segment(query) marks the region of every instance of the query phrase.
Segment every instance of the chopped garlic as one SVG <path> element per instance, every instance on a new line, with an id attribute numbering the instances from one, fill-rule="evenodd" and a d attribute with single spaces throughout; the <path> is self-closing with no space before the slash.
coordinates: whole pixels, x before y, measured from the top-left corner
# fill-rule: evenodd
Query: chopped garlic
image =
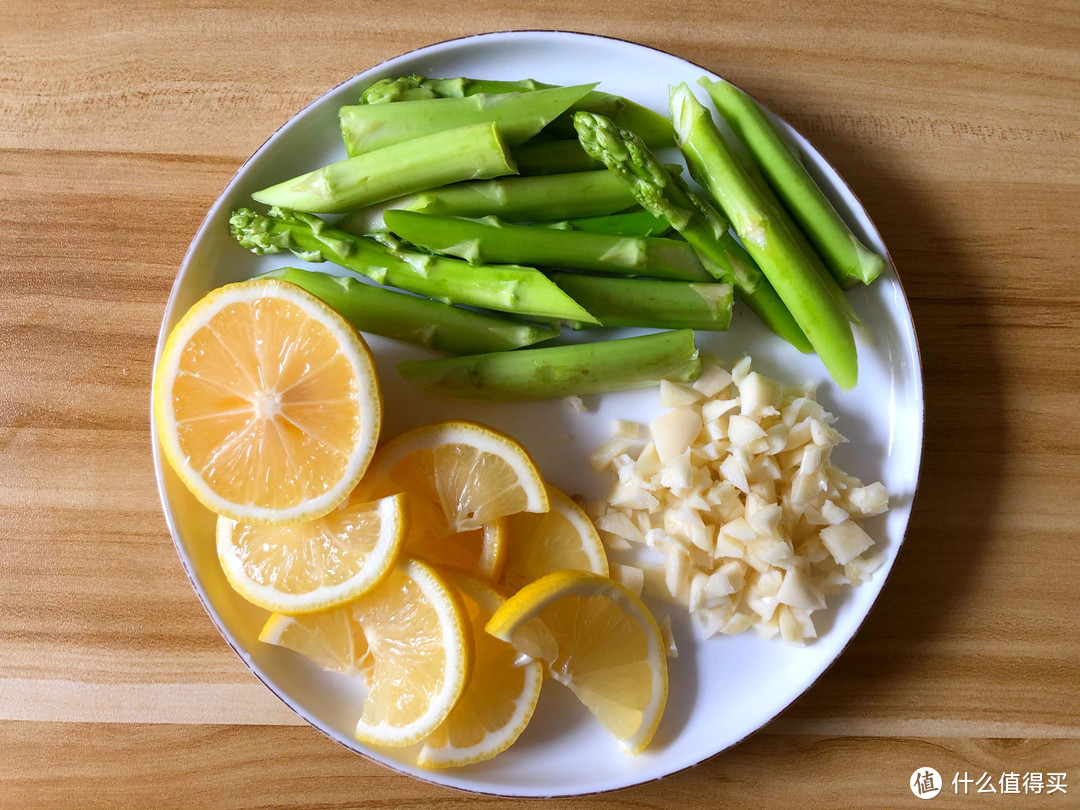
<path id="1" fill-rule="evenodd" d="M 610 574 L 613 579 L 623 585 L 635 595 L 640 597 L 642 593 L 644 581 L 644 573 L 641 568 L 622 564 L 612 563 L 610 566 Z"/>
<path id="2" fill-rule="evenodd" d="M 665 615 L 659 626 L 660 626 L 661 635 L 666 657 L 671 658 L 678 658 L 679 653 L 672 632 L 670 615 Z"/>
<path id="3" fill-rule="evenodd" d="M 686 406 L 673 409 L 650 423 L 650 430 L 659 461 L 663 465 L 688 450 L 701 431 L 702 423 L 700 413 Z"/>
<path id="4" fill-rule="evenodd" d="M 615 438 L 634 440 L 638 439 L 640 431 L 640 427 L 639 423 L 622 420 L 615 420 L 612 424 L 611 435 Z"/>
<path id="5" fill-rule="evenodd" d="M 584 413 L 588 411 L 588 409 L 581 397 L 577 395 L 572 395 L 565 398 L 564 401 L 577 412 Z"/>
<path id="6" fill-rule="evenodd" d="M 666 407 L 676 407 L 692 405 L 703 399 L 702 393 L 693 388 L 666 380 L 662 380 L 660 384 L 660 403 Z"/>
<path id="7" fill-rule="evenodd" d="M 752 628 L 764 638 L 778 637 L 795 644 L 817 636 L 811 614 L 824 608 L 826 595 L 867 580 L 884 561 L 883 554 L 863 555 L 874 543 L 856 521 L 888 509 L 888 492 L 880 482 L 867 485 L 838 469 L 831 460 L 833 447 L 847 440 L 832 426 L 837 420 L 816 401 L 812 384 L 789 390 L 752 370 L 750 358 L 743 358 L 728 372 L 706 357 L 701 375 L 692 386 L 664 383 L 660 401 L 672 409 L 650 423 L 647 437 L 634 422 L 617 421 L 612 427 L 612 440 L 598 448 L 591 459 L 599 469 L 614 469 L 617 479 L 604 505 L 588 505 L 606 547 L 662 557 L 663 564 L 612 565 L 612 576 L 634 590 L 687 609 L 703 637 L 740 633 Z M 629 441 L 651 439 L 639 445 L 635 456 Z"/>

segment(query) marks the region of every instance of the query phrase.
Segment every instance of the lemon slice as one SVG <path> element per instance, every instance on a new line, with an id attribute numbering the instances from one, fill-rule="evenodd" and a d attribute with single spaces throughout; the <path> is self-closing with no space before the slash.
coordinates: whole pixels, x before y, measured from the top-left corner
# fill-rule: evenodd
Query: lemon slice
<path id="1" fill-rule="evenodd" d="M 348 504 L 323 517 L 302 523 L 277 525 L 239 523 L 223 516 L 217 519 L 217 551 L 224 573 L 234 589 L 249 601 L 268 610 L 289 614 L 309 613 L 331 609 L 355 599 L 373 588 L 388 574 L 402 545 L 406 526 L 403 495 L 396 495 L 372 503 Z"/>
<path id="2" fill-rule="evenodd" d="M 258 636 L 260 641 L 286 648 L 301 654 L 328 670 L 360 677 L 367 683 L 371 673 L 373 663 L 362 627 L 348 607 L 322 613 L 298 616 L 272 614 Z"/>
<path id="3" fill-rule="evenodd" d="M 493 578 L 497 575 L 503 552 L 497 519 L 520 512 L 546 512 L 550 504 L 541 476 L 524 448 L 511 438 L 488 427 L 468 421 L 445 421 L 424 426 L 400 435 L 379 449 L 357 491 L 362 498 L 375 499 L 402 492 L 407 494 L 410 508 L 410 531 L 405 546 L 410 554 Z M 487 539 L 481 532 L 489 526 Z"/>
<path id="4" fill-rule="evenodd" d="M 463 596 L 469 618 L 475 654 L 472 673 L 459 701 L 442 725 L 427 738 L 418 756 L 418 764 L 424 767 L 440 768 L 461 766 L 490 759 L 505 750 L 516 741 L 533 715 L 543 680 L 542 666 L 536 661 L 515 667 L 518 652 L 508 644 L 484 632 L 485 624 L 505 600 L 494 591 L 477 580 L 452 575 L 451 582 Z"/>
<path id="5" fill-rule="evenodd" d="M 222 286 L 199 301 L 187 312 L 168 337 L 155 373 L 153 402 L 156 428 L 166 459 L 197 498 L 213 511 L 239 521 L 265 523 L 310 520 L 326 514 L 344 500 L 366 470 L 377 442 L 381 421 L 381 396 L 372 356 L 362 338 L 341 316 L 318 299 L 294 285 L 277 280 L 258 280 Z"/>
<path id="6" fill-rule="evenodd" d="M 623 586 L 607 577 L 585 571 L 562 571 L 548 575 L 526 586 L 500 606 L 486 626 L 487 632 L 513 645 L 517 650 L 535 660 L 545 662 L 553 678 L 569 687 L 628 753 L 637 754 L 650 742 L 664 710 L 668 690 L 666 660 L 659 626 L 642 602 Z"/>
<path id="7" fill-rule="evenodd" d="M 501 581 L 508 591 L 513 592 L 547 574 L 562 570 L 584 570 L 607 576 L 609 572 L 606 554 L 599 536 L 592 522 L 580 507 L 565 494 L 549 485 L 547 489 L 551 510 L 543 514 L 521 513 L 507 517 L 508 527 L 507 557 Z"/>
<path id="8" fill-rule="evenodd" d="M 448 716 L 464 689 L 471 663 L 471 646 L 467 618 L 459 598 L 441 577 L 427 565 L 413 560 L 401 560 L 378 588 L 341 610 L 349 610 L 362 628 L 371 662 L 366 666 L 369 691 L 356 730 L 356 737 L 363 742 L 391 746 L 407 746 L 419 741 L 436 729 Z"/>

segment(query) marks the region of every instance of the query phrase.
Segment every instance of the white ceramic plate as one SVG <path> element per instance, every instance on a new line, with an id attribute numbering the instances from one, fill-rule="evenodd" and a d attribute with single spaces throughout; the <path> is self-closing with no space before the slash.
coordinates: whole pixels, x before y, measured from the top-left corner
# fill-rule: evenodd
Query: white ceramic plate
<path id="1" fill-rule="evenodd" d="M 342 676 L 323 672 L 287 650 L 260 644 L 256 637 L 267 615 L 233 594 L 220 571 L 214 548 L 213 516 L 194 500 L 163 461 L 155 436 L 154 457 L 164 509 L 181 558 L 207 610 L 228 641 L 257 676 L 302 717 L 342 744 L 393 768 L 430 781 L 474 791 L 525 796 L 569 795 L 614 789 L 665 776 L 716 754 L 760 728 L 804 692 L 840 654 L 867 614 L 891 569 L 906 530 L 920 466 L 923 412 L 920 362 L 909 308 L 894 270 L 871 286 L 854 289 L 849 295 L 861 317 L 874 328 L 875 345 L 860 347 L 860 383 L 854 391 L 842 393 L 828 379 L 817 358 L 802 356 L 766 331 L 749 312 L 737 306 L 730 333 L 698 333 L 699 348 L 733 360 L 749 352 L 758 370 L 788 382 L 819 381 L 821 400 L 841 418 L 838 426 L 852 441 L 833 456 L 844 469 L 866 481 L 883 480 L 892 495 L 890 513 L 866 522 L 870 533 L 886 551 L 887 561 L 872 582 L 830 600 L 829 610 L 817 615 L 820 638 L 803 649 L 753 635 L 698 639 L 686 615 L 661 604 L 651 604 L 658 616 L 670 613 L 681 656 L 670 662 L 670 698 L 655 740 L 641 756 L 628 757 L 562 686 L 546 683 L 535 717 L 516 745 L 489 762 L 453 771 L 418 770 L 414 750 L 373 749 L 351 739 L 364 691 Z M 671 55 L 619 40 L 560 32 L 512 32 L 477 36 L 430 46 L 385 62 L 325 94 L 273 135 L 240 170 L 208 214 L 185 258 L 166 310 L 158 348 L 184 311 L 209 290 L 278 266 L 305 264 L 291 255 L 257 257 L 233 243 L 226 224 L 233 208 L 248 205 L 253 191 L 345 156 L 335 116 L 340 105 L 354 103 L 361 90 L 379 78 L 411 74 L 515 79 L 527 77 L 560 85 L 600 80 L 601 88 L 666 112 L 668 87 L 681 81 L 693 84 L 706 70 Z M 585 462 L 590 449 L 606 439 L 613 418 L 648 421 L 660 412 L 655 389 L 586 398 L 593 410 L 582 415 L 560 401 L 486 405 L 431 397 L 411 388 L 393 369 L 398 360 L 426 355 L 424 351 L 374 336 L 368 338 L 377 358 L 384 392 L 387 436 L 438 418 L 462 417 L 488 423 L 522 440 L 550 481 L 567 492 L 602 498 L 609 484 Z M 884 255 L 885 247 L 858 200 L 805 139 L 780 123 L 806 157 L 809 167 L 865 242 Z"/>

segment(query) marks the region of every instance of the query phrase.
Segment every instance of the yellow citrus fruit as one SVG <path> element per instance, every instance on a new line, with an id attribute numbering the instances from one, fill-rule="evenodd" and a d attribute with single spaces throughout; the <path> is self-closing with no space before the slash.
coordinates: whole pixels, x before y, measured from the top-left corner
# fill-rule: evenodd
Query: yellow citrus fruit
<path id="1" fill-rule="evenodd" d="M 506 559 L 502 574 L 501 583 L 508 591 L 513 592 L 549 573 L 572 569 L 589 571 L 606 576 L 609 572 L 606 554 L 599 536 L 592 522 L 580 507 L 565 494 L 549 485 L 547 489 L 551 509 L 544 514 L 520 513 L 508 517 L 508 537 Z"/>
<path id="2" fill-rule="evenodd" d="M 542 666 L 536 661 L 516 666 L 517 652 L 513 647 L 485 632 L 485 624 L 505 600 L 489 587 L 474 579 L 453 575 L 449 579 L 462 596 L 468 613 L 474 649 L 474 661 L 470 677 L 460 699 L 444 722 L 426 739 L 418 757 L 418 764 L 425 767 L 439 768 L 460 766 L 487 760 L 503 751 L 516 741 L 532 717 L 539 696 L 543 678 Z"/>
<path id="3" fill-rule="evenodd" d="M 154 377 L 154 420 L 165 457 L 194 495 L 215 513 L 250 523 L 279 523 L 308 520 L 325 515 L 345 499 L 367 469 L 378 439 L 382 407 L 374 361 L 363 339 L 337 312 L 297 286 L 278 280 L 258 280 L 222 286 L 196 303 L 181 319 L 167 340 Z"/>
<path id="4" fill-rule="evenodd" d="M 548 575 L 524 587 L 500 606 L 486 626 L 486 631 L 514 646 L 519 652 L 546 664 L 553 678 L 567 686 L 629 753 L 637 754 L 650 742 L 666 705 L 668 686 L 664 646 L 658 625 L 643 603 L 622 585 L 604 576 L 584 571 L 562 571 Z"/>
<path id="5" fill-rule="evenodd" d="M 497 582 L 505 562 L 507 546 L 507 518 L 499 518 L 479 528 L 439 537 L 434 536 L 421 525 L 407 534 L 405 550 L 412 556 L 446 569 L 470 575 L 478 575 L 492 582 Z"/>
<path id="6" fill-rule="evenodd" d="M 403 495 L 396 495 L 371 503 L 345 504 L 323 517 L 301 523 L 274 525 L 241 523 L 220 515 L 217 526 L 217 550 L 222 567 L 233 588 L 249 601 L 268 610 L 288 614 L 299 614 L 328 610 L 351 601 L 374 588 L 390 571 L 402 546 L 407 523 Z"/>
<path id="7" fill-rule="evenodd" d="M 327 670 L 360 677 L 367 681 L 373 664 L 361 626 L 348 606 L 322 613 L 294 616 L 273 613 L 264 626 L 259 636 L 260 641 L 290 649 L 303 655 Z"/>
<path id="8" fill-rule="evenodd" d="M 550 507 L 542 478 L 524 448 L 510 437 L 483 425 L 465 421 L 442 421 L 411 430 L 380 447 L 358 489 L 358 496 L 373 499 L 397 493 L 406 493 L 410 511 L 410 530 L 406 540 L 406 551 L 418 557 L 494 579 L 498 574 L 504 552 L 505 527 L 498 524 L 500 518 L 523 511 L 544 512 Z"/>
<path id="9" fill-rule="evenodd" d="M 443 722 L 461 696 L 471 667 L 471 646 L 466 615 L 459 597 L 433 569 L 417 560 L 402 560 L 378 588 L 346 607 L 361 626 L 372 661 L 367 679 L 369 690 L 355 736 L 363 742 L 392 746 L 410 745 L 426 737 Z"/>
<path id="10" fill-rule="evenodd" d="M 346 605 L 324 613 L 290 617 L 274 614 L 261 631 L 259 640 L 301 652 L 325 668 L 362 677 L 369 689 L 355 735 L 363 742 L 389 746 L 408 746 L 425 738 L 446 719 L 462 694 L 472 665 L 471 635 L 465 610 L 458 593 L 428 565 L 402 557 L 376 589 Z"/>

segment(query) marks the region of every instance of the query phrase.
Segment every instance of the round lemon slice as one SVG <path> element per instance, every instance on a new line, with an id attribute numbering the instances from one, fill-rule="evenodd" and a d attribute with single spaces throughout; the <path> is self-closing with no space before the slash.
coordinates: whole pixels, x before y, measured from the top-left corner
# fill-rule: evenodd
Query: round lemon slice
<path id="1" fill-rule="evenodd" d="M 391 746 L 406 746 L 418 742 L 435 730 L 448 716 L 461 695 L 468 676 L 472 656 L 468 621 L 459 597 L 435 571 L 425 564 L 412 560 L 401 560 L 378 588 L 342 609 L 349 610 L 362 629 L 371 661 L 367 668 L 368 693 L 356 731 L 356 737 L 363 742 Z"/>
<path id="2" fill-rule="evenodd" d="M 499 518 L 521 512 L 545 512 L 549 507 L 548 495 L 537 467 L 521 445 L 509 437 L 484 425 L 465 421 L 443 421 L 408 431 L 380 447 L 358 488 L 359 497 L 374 499 L 405 492 L 410 506 L 410 530 L 406 540 L 406 551 L 418 557 L 494 579 L 502 563 L 505 527 L 498 526 Z"/>
<path id="3" fill-rule="evenodd" d="M 403 542 L 406 524 L 403 495 L 396 495 L 373 503 L 347 504 L 320 518 L 302 523 L 279 525 L 239 523 L 223 516 L 217 519 L 217 551 L 224 573 L 234 589 L 249 601 L 268 610 L 288 614 L 299 614 L 328 610 L 351 601 L 374 588 L 391 570 Z"/>
<path id="4" fill-rule="evenodd" d="M 505 750 L 517 740 L 533 715 L 543 680 L 542 665 L 535 661 L 516 666 L 517 652 L 513 647 L 485 632 L 485 624 L 505 600 L 494 591 L 479 581 L 460 576 L 451 576 L 451 582 L 464 597 L 475 651 L 472 672 L 460 699 L 444 722 L 426 739 L 417 759 L 422 767 L 440 768 L 461 766 L 490 759 Z"/>
<path id="5" fill-rule="evenodd" d="M 651 741 L 666 704 L 668 685 L 664 646 L 658 625 L 643 603 L 622 585 L 606 577 L 585 571 L 563 571 L 550 574 L 526 586 L 500 606 L 486 626 L 487 632 L 507 642 L 532 659 L 546 663 L 552 677 L 567 686 L 617 740 L 627 753 L 637 754 Z"/>
<path id="6" fill-rule="evenodd" d="M 607 576 L 609 572 L 607 556 L 598 533 L 592 522 L 580 507 L 568 496 L 549 485 L 547 489 L 551 509 L 544 514 L 520 513 L 507 517 L 508 531 L 506 558 L 501 581 L 506 590 L 513 592 L 547 574 L 562 570 L 584 570 Z"/>
<path id="7" fill-rule="evenodd" d="M 222 286 L 196 303 L 182 318 L 167 339 L 155 373 L 153 402 L 156 428 L 165 457 L 193 494 L 213 512 L 248 523 L 279 523 L 309 520 L 325 515 L 343 501 L 363 475 L 375 450 L 381 422 L 381 397 L 373 359 L 363 339 L 337 312 L 297 286 L 278 280 L 258 280 Z"/>

